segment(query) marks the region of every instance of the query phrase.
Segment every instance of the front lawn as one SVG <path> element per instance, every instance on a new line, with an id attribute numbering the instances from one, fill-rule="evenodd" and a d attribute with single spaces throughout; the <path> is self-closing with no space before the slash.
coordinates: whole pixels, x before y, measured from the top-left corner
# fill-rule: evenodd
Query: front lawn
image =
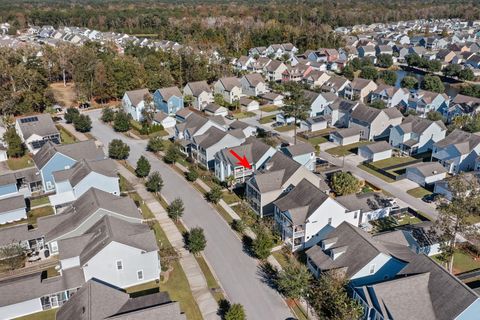
<path id="1" fill-rule="evenodd" d="M 7 160 L 7 164 L 10 170 L 18 170 L 26 168 L 31 167 L 34 165 L 33 160 L 32 160 L 30 155 L 26 154 L 25 156 L 18 158 L 10 158 Z"/>
<path id="2" fill-rule="evenodd" d="M 370 163 L 373 165 L 378 168 L 383 169 L 391 166 L 398 165 L 412 161 L 417 159 L 408 156 L 404 157 L 393 157 L 386 159 Z"/>
<path id="3" fill-rule="evenodd" d="M 231 192 L 227 190 L 223 192 L 223 199 L 226 203 L 230 205 L 231 204 L 240 202 L 241 200 L 235 192 Z"/>
<path id="4" fill-rule="evenodd" d="M 46 207 L 42 207 L 31 210 L 27 215 L 28 224 L 31 225 L 36 226 L 38 218 L 51 215 L 55 213 L 54 212 L 53 207 L 49 206 L 44 206 Z"/>
<path id="5" fill-rule="evenodd" d="M 355 143 L 344 146 L 339 146 L 326 150 L 326 152 L 332 155 L 337 156 L 347 156 L 347 155 L 355 153 L 358 148 L 358 147 L 373 143 L 370 141 L 361 141 L 356 143 Z"/>
<path id="6" fill-rule="evenodd" d="M 14 319 L 17 320 L 55 320 L 56 318 L 56 311 L 57 313 L 58 309 L 51 309 L 49 310 L 40 312 L 29 315 L 16 318 Z"/>
<path id="7" fill-rule="evenodd" d="M 197 256 L 196 259 L 206 279 L 208 287 L 212 290 L 213 295 L 217 302 L 221 301 L 221 300 L 225 299 L 220 286 L 205 260 L 202 256 Z"/>
<path id="8" fill-rule="evenodd" d="M 259 123 L 261 124 L 265 124 L 270 123 L 276 121 L 276 115 L 271 115 L 269 116 L 263 117 L 259 119 Z"/>
<path id="9" fill-rule="evenodd" d="M 260 109 L 265 112 L 273 112 L 278 110 L 279 108 L 278 106 L 272 105 L 265 105 L 267 106 L 262 106 Z"/>
<path id="10" fill-rule="evenodd" d="M 131 192 L 133 193 L 129 193 L 129 195 L 134 202 L 141 211 L 144 218 L 145 219 L 150 219 L 155 217 L 154 215 L 148 207 L 144 202 L 142 198 L 139 196 L 137 192 Z"/>
<path id="11" fill-rule="evenodd" d="M 77 140 L 71 133 L 66 130 L 62 126 L 58 125 L 57 124 L 57 128 L 60 133 L 61 140 L 62 144 L 71 144 L 77 142 Z"/>
<path id="12" fill-rule="evenodd" d="M 291 125 L 286 125 L 275 128 L 276 131 L 281 132 L 285 132 L 293 130 L 295 125 L 293 124 L 289 124 Z"/>
<path id="13" fill-rule="evenodd" d="M 407 191 L 408 194 L 416 198 L 422 198 L 425 196 L 432 194 L 432 192 L 422 187 L 416 187 L 418 188 L 414 188 Z"/>
<path id="14" fill-rule="evenodd" d="M 245 111 L 241 112 L 235 112 L 232 114 L 234 118 L 239 119 L 248 118 L 256 116 L 256 114 L 252 112 L 248 111 Z"/>
<path id="15" fill-rule="evenodd" d="M 50 201 L 48 196 L 42 196 L 44 197 L 40 197 L 33 199 L 30 200 L 30 208 L 31 208 L 42 205 L 50 203 Z"/>

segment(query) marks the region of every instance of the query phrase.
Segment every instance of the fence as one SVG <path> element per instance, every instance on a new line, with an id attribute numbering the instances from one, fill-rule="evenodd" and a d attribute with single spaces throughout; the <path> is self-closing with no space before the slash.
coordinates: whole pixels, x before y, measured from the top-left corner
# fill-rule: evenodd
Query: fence
<path id="1" fill-rule="evenodd" d="M 407 175 L 404 173 L 396 175 L 390 172 L 389 171 L 400 168 L 404 168 L 411 165 L 418 163 L 423 162 L 423 159 L 416 159 L 407 162 L 382 168 L 379 168 L 372 164 L 368 162 L 364 162 L 364 165 L 368 168 L 378 172 L 387 177 L 391 179 L 396 181 L 404 179 Z"/>

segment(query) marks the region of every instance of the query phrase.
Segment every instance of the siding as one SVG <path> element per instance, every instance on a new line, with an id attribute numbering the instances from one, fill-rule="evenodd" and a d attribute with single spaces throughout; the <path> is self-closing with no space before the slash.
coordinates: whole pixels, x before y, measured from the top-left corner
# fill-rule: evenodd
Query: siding
<path id="1" fill-rule="evenodd" d="M 26 301 L 15 304 L 0 307 L 0 320 L 7 320 L 34 313 L 42 311 L 42 307 L 41 305 L 40 298 L 30 300 Z"/>
<path id="2" fill-rule="evenodd" d="M 0 197 L 7 195 L 13 194 L 17 192 L 18 192 L 16 184 L 8 184 L 10 185 L 6 185 L 0 186 Z"/>
<path id="3" fill-rule="evenodd" d="M 0 224 L 3 224 L 16 221 L 17 221 L 28 218 L 27 217 L 25 208 L 20 208 L 22 209 L 14 210 L 15 211 L 1 212 L 0 210 Z"/>

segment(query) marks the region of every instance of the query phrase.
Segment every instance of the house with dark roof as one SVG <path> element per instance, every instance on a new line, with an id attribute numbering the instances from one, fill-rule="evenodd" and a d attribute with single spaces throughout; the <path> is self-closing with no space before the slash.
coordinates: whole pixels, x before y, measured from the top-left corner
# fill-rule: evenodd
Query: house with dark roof
<path id="1" fill-rule="evenodd" d="M 402 123 L 393 127 L 390 129 L 389 142 L 392 146 L 409 155 L 413 154 L 426 152 L 432 150 L 434 143 L 435 143 L 445 138 L 447 129 L 442 120 L 434 121 L 427 119 L 411 115 L 404 119 Z"/>
<path id="2" fill-rule="evenodd" d="M 398 206 L 393 198 L 388 198 L 377 192 L 371 192 L 367 193 L 364 193 L 345 195 L 334 198 L 336 201 L 346 208 L 348 212 L 355 212 L 359 217 L 358 221 L 360 225 L 365 225 L 370 221 L 388 217 L 393 209 L 398 209 Z"/>
<path id="3" fill-rule="evenodd" d="M 255 171 L 252 177 L 246 182 L 246 199 L 251 208 L 261 217 L 273 214 L 273 202 L 286 193 L 287 193 L 302 180 L 306 179 L 323 191 L 330 189 L 322 179 L 294 160 L 288 157 L 281 152 L 277 152 L 264 164 L 262 169 Z"/>
<path id="4" fill-rule="evenodd" d="M 274 208 L 274 218 L 277 227 L 283 240 L 292 251 L 302 250 L 311 247 L 320 241 L 330 232 L 344 221 L 347 221 L 358 226 L 359 215 L 355 212 L 350 212 L 344 207 L 336 201 L 307 180 L 304 179 L 288 193 L 273 202 Z"/>
<path id="5" fill-rule="evenodd" d="M 39 151 L 33 156 L 34 163 L 41 176 L 44 192 L 51 192 L 55 190 L 55 181 L 53 175 L 54 172 L 71 168 L 75 163 L 83 159 L 90 160 L 100 160 L 106 158 L 102 148 L 98 147 L 92 139 L 71 144 L 63 145 L 57 145 L 49 141 L 43 145 Z"/>
<path id="6" fill-rule="evenodd" d="M 43 145 L 50 141 L 56 144 L 60 144 L 61 142 L 60 134 L 55 125 L 50 114 L 40 114 L 18 118 L 16 118 L 15 127 L 17 133 L 25 144 L 31 153 L 36 154 Z"/>
<path id="7" fill-rule="evenodd" d="M 73 165 L 71 168 L 53 172 L 56 194 L 49 196 L 50 203 L 54 208 L 56 212 L 61 208 L 74 201 L 91 188 L 95 188 L 118 196 L 120 195 L 119 178 L 117 174 L 116 164 L 112 159 L 92 160 L 87 160 L 83 159 Z"/>
<path id="8" fill-rule="evenodd" d="M 316 166 L 316 159 L 315 150 L 310 143 L 299 143 L 287 146 L 280 149 L 284 154 L 288 156 L 311 171 L 314 171 Z"/>
<path id="9" fill-rule="evenodd" d="M 452 121 L 455 117 L 465 115 L 472 115 L 477 113 L 480 109 L 480 98 L 473 97 L 460 94 L 457 94 L 450 102 L 449 106 L 438 110 L 445 117 L 448 122 Z"/>
<path id="10" fill-rule="evenodd" d="M 176 124 L 174 137 L 183 147 L 183 152 L 189 155 L 190 151 L 190 143 L 192 143 L 194 137 L 198 135 L 203 135 L 210 127 L 215 127 L 221 130 L 226 131 L 225 127 L 209 118 L 200 115 L 196 113 L 190 113 L 184 122 L 178 123 Z"/>
<path id="11" fill-rule="evenodd" d="M 184 98 L 188 96 L 192 97 L 191 103 L 194 108 L 201 111 L 207 105 L 214 102 L 213 91 L 206 81 L 196 81 L 194 82 L 188 82 L 185 86 L 183 90 L 183 94 Z"/>
<path id="12" fill-rule="evenodd" d="M 346 86 L 343 94 L 345 98 L 352 100 L 368 101 L 370 95 L 373 91 L 377 89 L 377 84 L 372 80 L 359 78 L 355 78 L 350 84 Z"/>
<path id="13" fill-rule="evenodd" d="M 330 118 L 326 116 L 320 116 L 310 117 L 300 122 L 300 129 L 311 132 L 314 131 L 319 131 L 327 128 L 330 120 Z"/>
<path id="14" fill-rule="evenodd" d="M 437 142 L 433 145 L 432 160 L 438 161 L 441 164 L 446 168 L 448 173 L 458 173 L 462 171 L 470 171 L 474 169 L 476 160 L 480 154 L 480 136 L 474 133 L 470 133 L 457 129 L 453 130 L 447 137 Z"/>
<path id="15" fill-rule="evenodd" d="M 126 113 L 131 115 L 134 120 L 138 121 L 142 121 L 143 119 L 142 111 L 145 109 L 145 97 L 152 97 L 148 89 L 137 89 L 139 90 L 126 91 L 122 99 L 122 105 L 123 109 Z"/>
<path id="16" fill-rule="evenodd" d="M 388 137 L 390 132 L 391 127 L 401 124 L 402 120 L 402 115 L 398 109 L 394 108 L 382 109 L 382 110 L 371 107 L 368 107 L 364 105 L 360 105 L 354 109 L 350 116 L 348 127 L 351 128 L 356 128 L 360 130 L 360 138 L 367 140 L 372 140 L 375 138 Z"/>
<path id="17" fill-rule="evenodd" d="M 384 242 L 378 239 L 373 238 L 370 234 L 347 222 L 343 222 L 329 233 L 317 244 L 313 246 L 306 251 L 307 259 L 307 266 L 315 277 L 319 277 L 322 272 L 338 272 L 345 276 L 354 287 L 394 278 L 416 255 L 406 246 L 394 243 Z"/>
<path id="18" fill-rule="evenodd" d="M 408 101 L 410 93 L 407 89 L 403 88 L 397 88 L 393 86 L 383 85 L 379 85 L 371 94 L 370 98 L 371 102 L 378 100 L 382 100 L 387 108 L 400 106 L 401 107 L 405 107 L 408 105 Z"/>
<path id="19" fill-rule="evenodd" d="M 357 101 L 352 101 L 343 99 L 339 97 L 332 103 L 325 106 L 324 112 L 324 116 L 329 117 L 331 122 L 330 121 L 330 125 L 340 128 L 348 126 L 348 122 L 351 114 L 356 107 L 361 104 Z"/>
<path id="20" fill-rule="evenodd" d="M 406 178 L 412 181 L 417 183 L 421 186 L 425 187 L 432 186 L 435 182 L 440 181 L 446 178 L 447 170 L 440 163 L 436 162 L 423 162 L 406 168 Z"/>
<path id="21" fill-rule="evenodd" d="M 324 82 L 321 87 L 321 91 L 326 92 L 331 92 L 337 95 L 338 96 L 343 96 L 345 92 L 346 87 L 352 83 L 348 79 L 343 77 L 334 75 Z"/>
<path id="22" fill-rule="evenodd" d="M 215 103 L 210 103 L 206 105 L 203 110 L 207 116 L 220 116 L 224 117 L 228 115 L 228 109 L 222 106 Z"/>
<path id="23" fill-rule="evenodd" d="M 266 83 L 263 78 L 261 74 L 257 73 L 250 73 L 252 74 L 247 74 L 243 76 L 240 80 L 242 86 L 242 90 L 243 94 L 253 97 L 256 97 L 262 94 L 269 92 L 269 90 Z"/>
<path id="24" fill-rule="evenodd" d="M 224 101 L 231 104 L 235 101 L 238 101 L 243 94 L 242 89 L 242 85 L 239 79 L 235 77 L 226 77 L 218 79 L 214 86 L 214 90 L 215 94 L 222 95 Z"/>
<path id="25" fill-rule="evenodd" d="M 175 115 L 180 109 L 184 108 L 184 101 L 183 96 L 181 92 L 178 87 L 168 87 L 166 88 L 161 88 L 156 90 L 153 95 L 153 99 L 156 110 L 161 111 L 169 115 Z"/>
<path id="26" fill-rule="evenodd" d="M 96 279 L 92 279 L 87 282 L 66 302 L 60 307 L 56 315 L 56 320 L 110 320 L 108 319 L 151 320 L 163 319 L 170 320 L 186 320 L 186 315 L 181 311 L 179 303 L 171 301 L 168 293 L 164 292 L 151 293 L 135 297 L 130 295 L 124 291 Z"/>
<path id="27" fill-rule="evenodd" d="M 283 62 L 276 60 L 270 60 L 263 68 L 263 73 L 268 81 L 273 81 L 278 82 L 282 80 L 283 74 L 284 71 L 287 70 L 287 64 L 286 66 Z"/>

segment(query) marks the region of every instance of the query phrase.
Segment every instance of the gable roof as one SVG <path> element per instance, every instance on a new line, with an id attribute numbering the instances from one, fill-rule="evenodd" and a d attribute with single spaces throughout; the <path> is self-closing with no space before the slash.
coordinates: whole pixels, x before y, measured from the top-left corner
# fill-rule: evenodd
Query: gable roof
<path id="1" fill-rule="evenodd" d="M 105 154 L 101 148 L 97 147 L 94 140 L 87 140 L 83 141 L 64 145 L 57 145 L 49 141 L 45 143 L 35 155 L 33 155 L 33 160 L 38 169 L 42 169 L 45 164 L 57 153 L 60 153 L 73 159 L 78 161 L 82 159 L 94 160 L 101 159 L 105 159 Z"/>
<path id="2" fill-rule="evenodd" d="M 195 143 L 205 149 L 206 149 L 212 146 L 221 141 L 224 137 L 228 135 L 228 133 L 213 126 L 206 130 L 205 133 L 194 137 L 193 139 Z"/>
<path id="3" fill-rule="evenodd" d="M 385 197 L 381 194 L 376 192 L 371 192 L 369 193 L 353 194 L 336 197 L 335 200 L 339 203 L 346 208 L 351 211 L 361 210 L 361 212 L 368 212 L 376 210 L 380 208 L 391 207 L 392 205 L 391 201 Z"/>
<path id="4" fill-rule="evenodd" d="M 181 98 L 182 96 L 182 94 L 178 87 L 174 86 L 170 87 L 162 88 L 158 89 L 158 90 L 162 97 L 164 101 L 168 101 L 173 96 Z"/>
<path id="5" fill-rule="evenodd" d="M 371 144 L 364 145 L 359 147 L 359 149 L 364 149 L 368 150 L 371 154 L 373 154 L 389 150 L 392 150 L 392 148 L 388 142 L 384 141 L 379 141 Z"/>
<path id="6" fill-rule="evenodd" d="M 26 207 L 25 199 L 23 195 L 20 195 L 16 196 L 0 199 L 0 216 L 4 213 L 11 211 L 22 209 L 22 208 L 25 209 Z"/>
<path id="7" fill-rule="evenodd" d="M 111 159 L 107 158 L 108 159 L 94 160 L 86 160 L 84 159 L 76 163 L 72 168 L 65 170 L 57 171 L 53 173 L 54 178 L 56 182 L 68 180 L 71 186 L 73 187 L 83 180 L 86 176 L 92 172 L 95 172 L 108 177 L 117 177 L 117 171 L 115 162 Z"/>
<path id="8" fill-rule="evenodd" d="M 18 118 L 17 117 L 16 121 L 20 129 L 25 140 L 31 136 L 35 134 L 43 137 L 53 135 L 58 135 L 59 133 L 53 121 L 51 116 L 48 114 L 38 114 L 35 115 Z"/>
<path id="9" fill-rule="evenodd" d="M 260 83 L 264 83 L 264 80 L 262 76 L 258 73 L 252 73 L 244 75 L 244 77 L 246 80 L 250 85 L 250 86 L 255 87 Z"/>
<path id="10" fill-rule="evenodd" d="M 416 166 L 408 167 L 406 168 L 407 172 L 410 171 L 418 171 L 422 176 L 426 178 L 435 175 L 443 173 L 446 173 L 447 171 L 440 163 L 436 162 L 423 162 L 425 163 L 421 163 L 414 165 Z"/>
<path id="11" fill-rule="evenodd" d="M 480 136 L 476 134 L 463 131 L 459 129 L 455 129 L 455 130 L 451 132 L 448 136 L 441 140 L 435 143 L 436 148 L 444 148 L 449 146 L 453 146 L 462 154 L 466 154 L 471 152 L 474 148 L 480 144 Z"/>
<path id="12" fill-rule="evenodd" d="M 193 82 L 188 82 L 187 85 L 190 89 L 192 91 L 192 95 L 195 97 L 197 97 L 203 92 L 212 92 L 212 90 L 206 81 L 197 81 Z"/>
<path id="13" fill-rule="evenodd" d="M 225 90 L 230 91 L 235 87 L 241 88 L 241 84 L 238 78 L 236 77 L 223 77 L 225 78 L 221 78 L 218 80 L 222 85 L 225 89 Z"/>
<path id="14" fill-rule="evenodd" d="M 195 113 L 191 113 L 186 119 L 185 123 L 175 125 L 177 126 L 177 127 L 182 129 L 183 130 L 188 130 L 191 135 L 194 135 L 196 131 L 197 131 L 204 125 L 209 121 L 208 119 Z"/>
<path id="15" fill-rule="evenodd" d="M 238 159 L 231 154 L 230 151 L 231 150 L 235 151 L 239 156 L 245 156 L 249 163 L 253 165 L 257 163 L 272 147 L 253 137 L 249 137 L 239 146 L 223 149 L 217 155 L 222 158 L 234 167 L 238 166 Z"/>
<path id="16" fill-rule="evenodd" d="M 418 134 L 416 135 L 421 135 L 426 129 L 430 127 L 432 123 L 436 123 L 441 129 L 445 130 L 447 129 L 444 123 L 440 120 L 436 121 L 432 121 L 428 119 L 424 118 L 416 117 L 418 116 L 409 115 L 408 117 L 403 120 L 402 124 L 398 125 L 398 129 L 399 128 L 405 133 L 410 133 L 412 132 Z"/>
<path id="17" fill-rule="evenodd" d="M 311 144 L 309 143 L 298 143 L 294 145 L 290 145 L 281 149 L 286 152 L 283 152 L 288 154 L 286 155 L 291 155 L 292 157 L 305 154 L 309 154 L 315 152 L 315 150 Z"/>
<path id="18" fill-rule="evenodd" d="M 375 82 L 372 80 L 360 78 L 355 78 L 351 83 L 352 88 L 355 90 L 362 90 L 370 84 Z"/>
<path id="19" fill-rule="evenodd" d="M 137 89 L 139 90 L 126 91 L 125 93 L 128 97 L 133 106 L 138 106 L 138 104 L 144 100 L 145 95 L 150 95 L 149 90 L 147 89 Z"/>

